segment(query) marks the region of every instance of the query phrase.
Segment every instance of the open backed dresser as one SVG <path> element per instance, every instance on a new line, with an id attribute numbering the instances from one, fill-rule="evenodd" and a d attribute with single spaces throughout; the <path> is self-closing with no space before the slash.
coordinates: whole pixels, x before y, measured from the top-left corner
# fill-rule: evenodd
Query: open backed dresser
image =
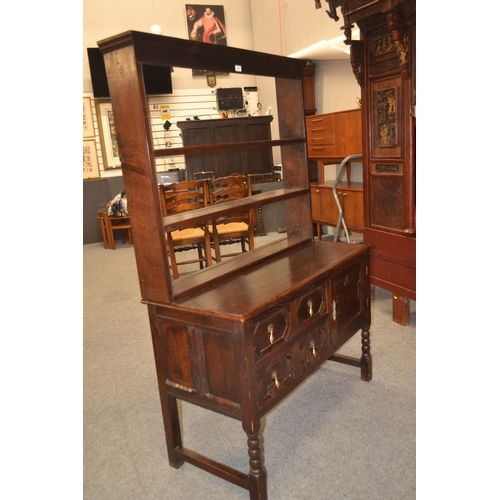
<path id="1" fill-rule="evenodd" d="M 177 468 L 186 461 L 248 490 L 251 500 L 267 500 L 267 473 L 264 466 L 260 432 L 262 418 L 329 359 L 360 367 L 362 380 L 371 380 L 369 247 L 313 240 L 302 80 L 306 62 L 278 56 L 131 31 L 98 42 L 104 56 L 131 223 L 142 300 L 149 314 L 163 418 L 170 465 Z M 211 70 L 226 73 L 236 72 L 274 78 L 280 136 L 276 139 L 189 146 L 167 149 L 154 149 L 142 68 L 144 64 Z M 283 170 L 283 188 L 177 215 L 163 217 L 157 183 L 155 158 L 174 154 L 197 155 L 204 152 L 233 151 L 280 147 Z M 165 232 L 183 228 L 200 221 L 209 221 L 222 214 L 280 202 L 285 204 L 287 235 L 283 239 L 174 280 L 169 265 Z M 244 473 L 183 447 L 177 400 L 185 401 L 239 420 L 248 439 L 249 471 Z M 360 358 L 347 358 L 335 352 L 359 330 L 361 334 Z"/>

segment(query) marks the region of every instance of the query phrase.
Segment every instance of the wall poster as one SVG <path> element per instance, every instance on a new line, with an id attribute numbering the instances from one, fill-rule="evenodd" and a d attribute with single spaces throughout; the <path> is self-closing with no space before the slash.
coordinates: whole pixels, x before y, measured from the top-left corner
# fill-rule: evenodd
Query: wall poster
<path id="1" fill-rule="evenodd" d="M 121 168 L 121 163 L 119 155 L 116 133 L 112 108 L 110 100 L 100 100 L 97 105 L 98 124 L 101 143 L 102 157 L 105 169 Z"/>
<path id="2" fill-rule="evenodd" d="M 93 138 L 95 135 L 93 119 L 92 113 L 91 98 L 89 97 L 83 97 L 83 138 Z"/>
<path id="3" fill-rule="evenodd" d="M 220 5 L 210 5 L 204 4 L 200 5 L 190 4 L 186 4 L 186 19 L 189 39 L 195 41 L 220 45 L 227 46 L 227 35 L 224 11 L 224 7 Z M 226 73 L 216 72 L 208 70 L 192 69 L 193 76 L 205 75 L 228 74 Z"/>
<path id="4" fill-rule="evenodd" d="M 83 140 L 83 179 L 100 178 L 100 173 L 95 140 Z"/>

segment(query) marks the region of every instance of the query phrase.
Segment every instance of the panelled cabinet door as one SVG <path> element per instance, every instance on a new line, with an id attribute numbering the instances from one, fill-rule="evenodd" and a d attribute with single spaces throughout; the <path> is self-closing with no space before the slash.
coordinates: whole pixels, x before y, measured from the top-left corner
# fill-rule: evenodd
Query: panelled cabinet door
<path id="1" fill-rule="evenodd" d="M 314 221 L 330 225 L 335 225 L 338 223 L 339 211 L 332 191 L 332 187 L 328 185 L 310 185 L 311 198 L 312 216 Z M 359 189 L 338 189 L 338 194 L 339 200 L 344 211 L 344 219 L 347 226 L 350 230 L 362 232 L 364 227 L 363 210 L 363 192 L 361 188 Z"/>
<path id="2" fill-rule="evenodd" d="M 343 208 L 345 221 L 348 228 L 362 232 L 364 227 L 363 218 L 363 190 L 354 191 L 356 190 L 339 190 L 338 194 L 340 202 Z"/>
<path id="3" fill-rule="evenodd" d="M 353 265 L 343 272 L 336 275 L 331 281 L 332 313 L 332 318 L 338 334 L 354 322 L 360 319 L 361 315 L 368 311 L 367 306 L 370 290 L 366 263 L 363 261 Z"/>
<path id="4" fill-rule="evenodd" d="M 330 186 L 322 185 L 315 185 L 310 187 L 311 195 L 311 203 L 313 220 L 316 221 L 331 225 L 335 225 L 338 220 L 339 212 L 332 193 L 332 189 Z"/>

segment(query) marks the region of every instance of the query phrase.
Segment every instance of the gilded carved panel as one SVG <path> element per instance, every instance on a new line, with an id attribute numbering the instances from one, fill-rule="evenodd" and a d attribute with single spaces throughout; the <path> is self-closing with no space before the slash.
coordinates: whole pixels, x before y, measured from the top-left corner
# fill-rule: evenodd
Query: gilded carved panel
<path id="1" fill-rule="evenodd" d="M 372 85 L 372 141 L 371 152 L 373 158 L 396 158 L 400 157 L 402 152 L 401 121 L 402 110 L 401 109 L 401 76 L 376 81 Z"/>
<path id="2" fill-rule="evenodd" d="M 396 88 L 391 88 L 380 91 L 376 91 L 374 97 L 376 116 L 377 127 L 376 128 L 376 146 L 381 147 L 391 147 L 395 146 L 397 142 L 396 113 Z"/>

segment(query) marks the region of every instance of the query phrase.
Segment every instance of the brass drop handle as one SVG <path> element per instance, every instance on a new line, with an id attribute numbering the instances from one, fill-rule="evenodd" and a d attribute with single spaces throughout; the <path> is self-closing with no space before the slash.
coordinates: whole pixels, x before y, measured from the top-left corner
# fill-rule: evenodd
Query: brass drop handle
<path id="1" fill-rule="evenodd" d="M 277 372 L 275 371 L 273 371 L 271 375 L 272 379 L 273 378 L 276 388 L 280 389 L 280 383 L 278 379 Z"/>
<path id="2" fill-rule="evenodd" d="M 269 340 L 271 344 L 274 343 L 275 338 L 274 337 L 274 326 L 271 322 L 271 324 L 269 324 L 267 330 L 269 334 Z"/>
<path id="3" fill-rule="evenodd" d="M 332 316 L 334 321 L 336 321 L 337 317 L 336 305 L 336 301 L 334 300 L 332 304 Z"/>
<path id="4" fill-rule="evenodd" d="M 313 356 L 316 357 L 317 353 L 315 345 L 315 342 L 313 341 L 311 341 L 310 346 L 312 350 Z"/>
<path id="5" fill-rule="evenodd" d="M 307 303 L 309 312 L 309 316 L 312 317 L 314 314 L 313 306 L 313 302 L 312 299 L 309 299 Z"/>

